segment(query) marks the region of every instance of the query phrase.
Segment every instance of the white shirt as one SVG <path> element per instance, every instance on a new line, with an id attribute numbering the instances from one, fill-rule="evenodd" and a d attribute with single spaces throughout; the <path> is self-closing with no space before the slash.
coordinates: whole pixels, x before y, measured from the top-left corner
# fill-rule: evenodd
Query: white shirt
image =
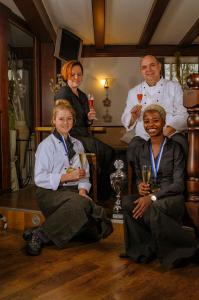
<path id="1" fill-rule="evenodd" d="M 57 138 L 52 134 L 51 134 L 41 142 L 38 147 L 36 152 L 35 171 L 35 184 L 40 187 L 48 189 L 57 190 L 60 184 L 61 176 L 66 173 L 67 170 L 70 166 L 76 169 L 81 166 L 80 160 L 78 154 L 84 152 L 83 144 L 78 140 L 72 137 L 69 137 L 74 145 L 73 148 L 76 153 L 70 162 L 66 153 L 63 143 Z M 77 185 L 79 189 L 83 188 L 89 192 L 91 185 L 89 181 L 89 165 L 87 160 L 84 167 L 86 171 L 86 177 L 82 178 L 78 181 L 74 182 L 69 182 L 62 184 L 65 186 L 72 186 Z"/>
<path id="2" fill-rule="evenodd" d="M 186 109 L 183 105 L 183 93 L 180 84 L 176 81 L 172 81 L 161 78 L 155 86 L 150 86 L 145 82 L 143 82 L 130 90 L 129 90 L 125 109 L 122 115 L 121 121 L 125 128 L 129 131 L 134 128 L 135 132 L 134 136 L 139 136 L 148 141 L 149 135 L 145 132 L 143 124 L 143 112 L 146 106 L 153 104 L 158 104 L 162 106 L 166 111 L 166 126 L 170 126 L 174 128 L 178 133 L 187 129 L 187 120 L 188 114 Z M 137 94 L 142 94 L 143 96 L 141 103 L 142 107 L 141 114 L 140 116 L 132 126 L 129 126 L 131 118 L 131 110 L 134 106 L 138 104 Z"/>

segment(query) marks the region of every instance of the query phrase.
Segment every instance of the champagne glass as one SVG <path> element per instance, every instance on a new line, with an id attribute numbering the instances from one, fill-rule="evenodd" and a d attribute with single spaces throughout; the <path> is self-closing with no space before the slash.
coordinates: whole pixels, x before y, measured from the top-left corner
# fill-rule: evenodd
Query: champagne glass
<path id="1" fill-rule="evenodd" d="M 143 94 L 141 92 L 137 94 L 138 105 L 141 105 L 142 100 L 143 96 Z"/>
<path id="2" fill-rule="evenodd" d="M 151 187 L 150 188 L 152 193 L 158 192 L 160 189 L 160 185 L 157 179 L 154 179 L 151 183 Z"/>
<path id="3" fill-rule="evenodd" d="M 86 167 L 86 162 L 87 160 L 86 155 L 83 151 L 83 153 L 79 153 L 79 158 L 82 170 L 83 169 L 87 168 Z"/>
<path id="4" fill-rule="evenodd" d="M 71 173 L 77 169 L 73 168 L 75 167 L 69 166 L 66 171 L 66 173 Z"/>
<path id="5" fill-rule="evenodd" d="M 92 94 L 90 95 L 89 93 L 88 98 L 88 103 L 90 111 L 92 111 L 94 108 L 94 98 Z M 94 116 L 94 120 L 97 120 L 96 116 L 95 118 Z"/>
<path id="6" fill-rule="evenodd" d="M 151 173 L 151 166 L 147 165 L 143 165 L 142 168 L 142 177 L 143 183 L 148 184 L 150 183 Z"/>
<path id="7" fill-rule="evenodd" d="M 143 105 L 141 104 L 143 96 L 142 89 L 142 83 L 137 94 L 138 105 Z"/>

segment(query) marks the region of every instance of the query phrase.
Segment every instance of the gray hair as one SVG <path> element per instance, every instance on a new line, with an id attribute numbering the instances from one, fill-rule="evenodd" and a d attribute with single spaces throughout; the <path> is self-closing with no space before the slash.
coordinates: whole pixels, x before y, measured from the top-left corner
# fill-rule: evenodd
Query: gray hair
<path id="1" fill-rule="evenodd" d="M 160 115 L 163 120 L 167 119 L 166 118 L 166 113 L 165 109 L 161 106 L 157 104 L 150 104 L 152 105 L 148 105 L 144 110 L 143 115 L 144 118 L 144 114 L 148 111 L 157 111 Z"/>

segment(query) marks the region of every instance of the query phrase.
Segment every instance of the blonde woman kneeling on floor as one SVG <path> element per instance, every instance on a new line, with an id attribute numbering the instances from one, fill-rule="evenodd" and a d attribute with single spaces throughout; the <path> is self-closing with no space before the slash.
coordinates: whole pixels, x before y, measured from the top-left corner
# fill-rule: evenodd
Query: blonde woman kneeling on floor
<path id="1" fill-rule="evenodd" d="M 44 245 L 50 242 L 52 242 L 60 248 L 64 248 L 71 239 L 74 238 L 87 242 L 95 242 L 106 237 L 113 232 L 111 221 L 107 219 L 103 208 L 95 204 L 88 195 L 91 185 L 89 182 L 89 165 L 87 160 L 83 169 L 80 161 L 79 154 L 85 151 L 80 141 L 70 136 L 69 132 L 73 126 L 75 118 L 75 113 L 73 109 L 66 100 L 57 100 L 53 110 L 52 122 L 54 127 L 54 131 L 40 143 L 36 152 L 35 171 L 35 183 L 37 187 L 36 194 L 39 206 L 46 219 L 42 226 L 30 232 L 25 231 L 23 237 L 27 240 L 26 251 L 28 255 L 39 255 Z"/>

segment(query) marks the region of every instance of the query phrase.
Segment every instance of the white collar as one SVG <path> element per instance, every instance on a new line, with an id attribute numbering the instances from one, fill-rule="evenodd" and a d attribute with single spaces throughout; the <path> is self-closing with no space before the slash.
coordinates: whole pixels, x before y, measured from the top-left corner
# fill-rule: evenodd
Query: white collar
<path id="1" fill-rule="evenodd" d="M 153 86 L 149 86 L 147 82 L 145 80 L 144 83 L 145 88 L 150 89 L 160 88 L 162 85 L 163 87 L 164 79 L 162 76 L 159 81 Z"/>

